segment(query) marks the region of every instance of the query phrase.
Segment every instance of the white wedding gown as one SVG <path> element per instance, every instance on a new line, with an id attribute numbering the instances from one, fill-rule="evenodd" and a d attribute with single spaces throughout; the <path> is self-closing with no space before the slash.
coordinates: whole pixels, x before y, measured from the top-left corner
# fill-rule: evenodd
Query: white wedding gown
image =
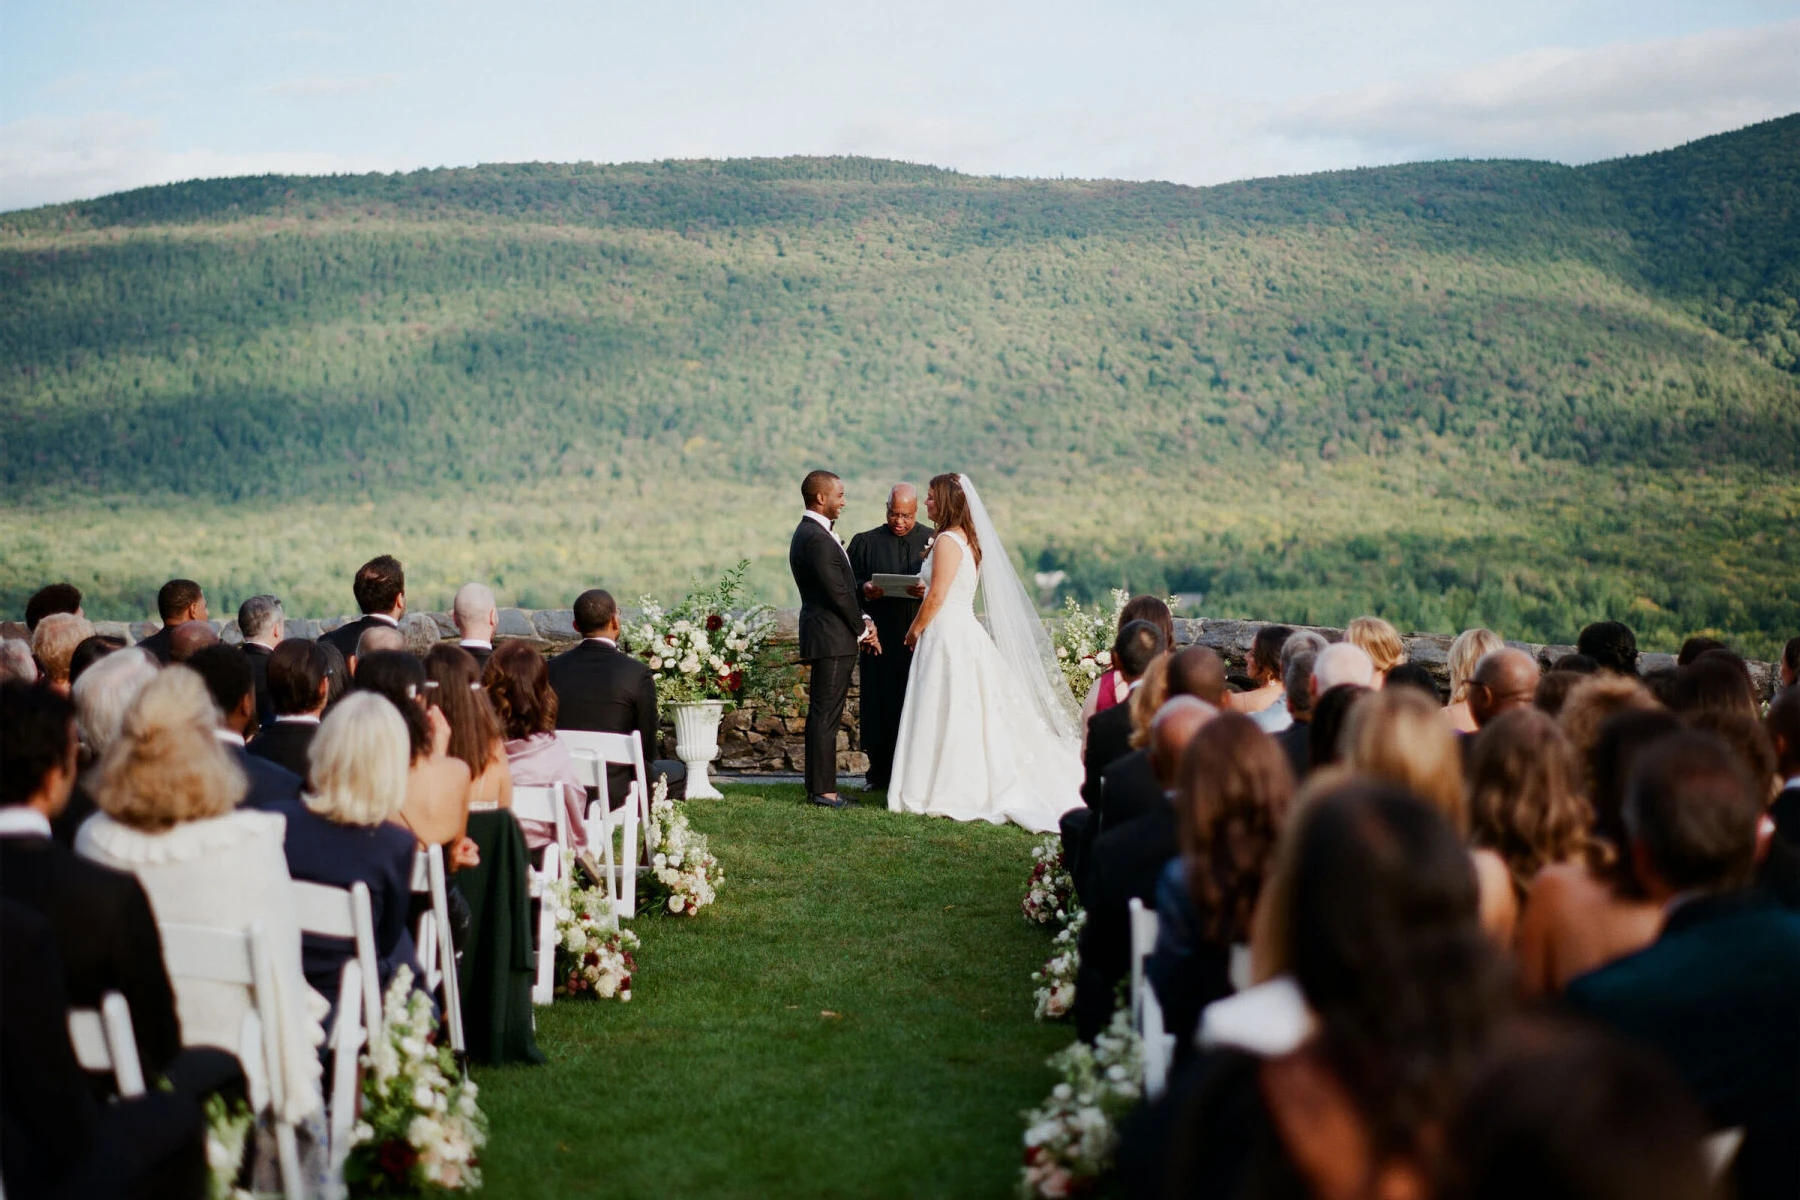
<path id="1" fill-rule="evenodd" d="M 1025 691 L 1026 681 L 1008 666 L 973 609 L 980 575 L 963 535 L 951 530 L 939 536 L 954 539 L 964 551 L 945 602 L 916 643 L 900 725 L 888 795 L 889 810 L 1001 823 L 1010 820 L 1033 832 L 1055 832 L 1062 813 L 1082 805 L 1078 789 L 1082 776 L 1079 740 L 1053 731 Z M 929 586 L 935 553 L 920 573 Z"/>

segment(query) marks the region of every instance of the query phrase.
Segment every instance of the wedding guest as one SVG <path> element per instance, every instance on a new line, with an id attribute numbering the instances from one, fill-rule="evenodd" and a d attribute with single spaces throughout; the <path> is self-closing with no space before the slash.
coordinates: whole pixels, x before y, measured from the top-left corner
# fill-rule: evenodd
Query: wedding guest
<path id="1" fill-rule="evenodd" d="M 398 630 L 399 622 L 406 610 L 404 569 L 399 561 L 390 555 L 381 555 L 363 564 L 353 576 L 353 594 L 362 617 L 323 634 L 321 640 L 332 644 L 348 661 L 356 658 L 358 640 L 367 629 L 378 627 Z"/>
<path id="2" fill-rule="evenodd" d="M 1554 718 L 1559 716 L 1565 704 L 1569 692 L 1589 674 L 1560 669 L 1553 669 L 1541 676 L 1533 697 L 1534 706 Z"/>
<path id="3" fill-rule="evenodd" d="M 1387 671 L 1405 661 L 1407 657 L 1401 637 L 1392 624 L 1378 617 L 1366 616 L 1353 619 L 1346 628 L 1345 642 L 1361 649 L 1368 654 L 1374 669 L 1374 679 L 1369 685 L 1378 689 L 1383 686 Z"/>
<path id="4" fill-rule="evenodd" d="M 253 727 L 255 719 L 254 675 L 247 659 L 235 648 L 216 644 L 194 654 L 186 664 L 202 678 L 218 712 L 215 734 L 244 775 L 248 786 L 240 804 L 263 811 L 284 812 L 298 802 L 303 778 L 268 759 L 249 755 L 245 736 Z"/>
<path id="5" fill-rule="evenodd" d="M 1363 649 L 1348 642 L 1332 643 L 1319 652 L 1315 662 L 1310 691 L 1315 699 L 1336 686 L 1349 685 L 1370 688 L 1376 686 L 1376 669 L 1373 661 Z"/>
<path id="6" fill-rule="evenodd" d="M 410 746 L 404 718 L 384 698 L 369 692 L 349 696 L 318 728 L 304 795 L 283 809 L 287 822 L 283 849 L 292 878 L 344 889 L 360 881 L 369 889 L 378 970 L 384 991 L 397 966 L 406 965 L 418 976 L 414 943 L 408 927 L 415 839 L 397 820 L 407 798 Z M 355 952 L 354 941 L 304 935 L 303 960 L 307 981 L 317 991 L 335 1001 L 343 965 Z"/>
<path id="7" fill-rule="evenodd" d="M 1280 748 L 1247 717 L 1228 712 L 1202 726 L 1183 753 L 1173 782 L 1180 856 L 1166 864 L 1156 890 L 1159 931 L 1156 949 L 1144 966 L 1163 1009 L 1165 1028 L 1175 1035 L 1179 1055 L 1189 1048 L 1201 1009 L 1235 990 L 1230 972 L 1234 954 L 1247 955 L 1252 917 L 1295 791 L 1295 779 Z"/>
<path id="8" fill-rule="evenodd" d="M 1572 746 L 1551 717 L 1531 707 L 1519 707 L 1487 722 L 1473 742 L 1468 759 L 1468 799 L 1473 844 L 1495 852 L 1506 865 L 1517 902 L 1523 906 L 1540 871 L 1556 863 L 1586 863 L 1597 850 L 1603 862 L 1606 855 L 1590 841 L 1594 811 L 1582 791 L 1582 772 Z"/>
<path id="9" fill-rule="evenodd" d="M 913 655 L 904 638 L 919 610 L 923 584 L 915 585 L 905 593 L 889 594 L 872 581 L 875 574 L 918 576 L 933 540 L 931 532 L 917 524 L 919 499 L 915 486 L 900 482 L 889 491 L 884 524 L 852 536 L 847 551 L 863 612 L 874 621 L 881 652 L 864 645 L 859 658 L 860 703 L 859 722 L 861 748 L 870 760 L 865 782 L 869 791 L 887 791 Z"/>
<path id="10" fill-rule="evenodd" d="M 1657 710 L 1662 708 L 1640 681 L 1611 671 L 1603 671 L 1583 681 L 1570 690 L 1557 719 L 1583 765 L 1592 768 L 1595 762 L 1594 751 L 1603 723 L 1620 712 Z M 1596 794 L 1595 779 L 1590 775 L 1587 780 L 1590 794 Z"/>
<path id="11" fill-rule="evenodd" d="M 449 753 L 452 730 L 441 709 L 426 705 L 427 680 L 424 664 L 406 651 L 379 651 L 358 664 L 354 690 L 374 692 L 391 702 L 406 724 L 409 741 L 408 793 L 398 820 L 411 831 L 421 846 L 438 845 L 445 848 L 446 865 L 453 869 L 477 864 L 479 856 L 466 832 L 471 774 L 468 764 Z"/>
<path id="12" fill-rule="evenodd" d="M 1254 636 L 1246 660 L 1246 674 L 1256 686 L 1253 690 L 1232 695 L 1229 702 L 1230 711 L 1250 715 L 1260 729 L 1270 733 L 1278 732 L 1292 723 L 1285 704 L 1284 684 L 1281 668 L 1281 652 L 1294 630 L 1284 625 L 1268 625 L 1260 628 Z"/>
<path id="13" fill-rule="evenodd" d="M 183 664 L 199 651 L 220 644 L 220 639 L 217 633 L 207 621 L 191 621 L 174 627 L 170 632 L 168 644 L 171 663 Z"/>
<path id="14" fill-rule="evenodd" d="M 1550 665 L 1553 671 L 1561 671 L 1583 676 L 1598 673 L 1601 669 L 1599 663 L 1589 656 L 1578 652 L 1561 655 Z"/>
<path id="15" fill-rule="evenodd" d="M 84 617 L 63 613 L 45 616 L 33 632 L 31 647 L 33 655 L 50 685 L 65 694 L 69 692 L 71 660 L 76 646 L 95 633 L 93 627 Z"/>
<path id="16" fill-rule="evenodd" d="M 1468 707 L 1468 691 L 1477 665 L 1483 657 L 1503 648 L 1504 642 L 1497 632 L 1479 627 L 1462 631 L 1452 642 L 1447 658 L 1451 697 L 1444 714 L 1452 729 L 1462 733 L 1473 733 L 1477 727 Z"/>
<path id="17" fill-rule="evenodd" d="M 214 734 L 215 708 L 199 675 L 187 668 L 171 666 L 145 685 L 99 768 L 93 791 L 102 811 L 82 826 L 76 848 L 85 858 L 135 875 L 147 894 L 159 925 L 179 923 L 240 932 L 259 924 L 273 970 L 273 986 L 255 1001 L 276 1034 L 275 1070 L 282 1077 L 285 1121 L 306 1122 L 321 1110 L 321 1018 L 329 1005 L 306 986 L 301 966 L 299 933 L 282 842 L 285 822 L 277 815 L 236 807 L 247 786 L 242 771 Z M 249 1002 L 248 992 L 240 986 L 179 977 L 172 980 L 184 1043 L 237 1050 Z"/>
<path id="18" fill-rule="evenodd" d="M 1083 899 L 1089 916 L 1078 941 L 1081 957 L 1074 1014 L 1079 1037 L 1091 1041 L 1105 1027 L 1113 1010 L 1115 985 L 1128 973 L 1130 957 L 1129 900 L 1135 898 L 1151 906 L 1164 867 L 1178 852 L 1175 808 L 1166 802 L 1150 813 L 1095 839 Z M 1165 790 L 1174 784 L 1184 750 L 1205 723 L 1218 715 L 1214 707 L 1191 697 L 1179 697 L 1156 714 L 1152 724 L 1151 756 Z"/>
<path id="19" fill-rule="evenodd" d="M 515 787 L 560 787 L 569 812 L 571 831 L 582 829 L 582 815 L 586 805 L 586 791 L 571 754 L 555 734 L 558 711 L 558 696 L 550 685 L 546 662 L 541 653 L 527 642 L 512 640 L 498 647 L 487 663 L 482 680 L 500 725 L 507 762 Z M 535 851 L 555 840 L 555 826 L 541 821 L 519 820 L 528 850 Z"/>
<path id="20" fill-rule="evenodd" d="M 1690 636 L 1683 641 L 1676 658 L 1677 667 L 1686 666 L 1703 654 L 1716 650 L 1729 652 L 1729 648 L 1724 642 L 1714 638 L 1703 636 Z"/>
<path id="21" fill-rule="evenodd" d="M 1754 719 L 1761 715 L 1753 683 L 1743 660 L 1731 652 L 1720 649 L 1705 652 L 1677 669 L 1670 706 L 1685 716 L 1708 712 L 1732 712 Z"/>
<path id="22" fill-rule="evenodd" d="M 1547 865 L 1537 874 L 1520 919 L 1515 949 L 1522 993 L 1529 998 L 1560 994 L 1572 979 L 1648 945 L 1662 928 L 1662 908 L 1647 896 L 1633 868 L 1623 814 L 1625 783 L 1636 760 L 1651 746 L 1682 730 L 1680 720 L 1662 710 L 1625 710 L 1604 722 L 1584 773 L 1590 780 L 1596 842 L 1584 860 Z"/>
<path id="23" fill-rule="evenodd" d="M 1084 755 L 1085 780 L 1082 790 L 1083 801 L 1091 805 L 1099 798 L 1100 778 L 1105 768 L 1130 750 L 1133 727 L 1130 704 L 1120 703 L 1104 708 L 1088 721 Z M 1150 621 L 1134 620 L 1121 627 L 1113 646 L 1113 661 L 1126 685 L 1126 698 L 1134 691 L 1150 667 L 1168 648 L 1161 631 Z"/>
<path id="24" fill-rule="evenodd" d="M 1778 674 L 1779 688 L 1784 691 L 1795 687 L 1800 678 L 1800 636 L 1789 640 L 1784 646 L 1778 666 Z"/>
<path id="25" fill-rule="evenodd" d="M 1343 730 L 1354 707 L 1374 692 L 1372 688 L 1351 684 L 1341 684 L 1314 696 L 1311 720 L 1308 729 L 1308 775 L 1340 762 L 1344 758 Z"/>
<path id="26" fill-rule="evenodd" d="M 1227 692 L 1226 663 L 1217 652 L 1205 646 L 1190 646 L 1172 655 L 1166 655 L 1154 661 L 1129 699 L 1133 721 L 1133 749 L 1110 764 L 1101 774 L 1100 802 L 1095 809 L 1088 841 L 1167 804 L 1166 786 L 1157 776 L 1150 751 L 1150 725 L 1169 699 L 1188 695 L 1220 711 Z"/>
<path id="27" fill-rule="evenodd" d="M 451 729 L 448 753 L 468 765 L 472 779 L 468 801 L 473 805 L 510 807 L 513 782 L 508 767 L 500 725 L 481 680 L 474 657 L 459 647 L 441 645 L 433 648 L 423 659 L 427 678 L 426 699 L 428 706 L 441 710 Z"/>
<path id="28" fill-rule="evenodd" d="M 1504 647 L 1481 657 L 1467 686 L 1467 704 L 1474 727 L 1479 730 L 1505 712 L 1533 705 L 1540 676 L 1536 660 L 1522 650 Z"/>
<path id="29" fill-rule="evenodd" d="M 1777 759 L 1778 774 L 1782 783 L 1770 810 L 1778 834 L 1800 851 L 1800 690 L 1789 689 L 1782 692 L 1771 705 L 1765 721 L 1765 728 Z"/>
<path id="30" fill-rule="evenodd" d="M 303 638 L 285 639 L 268 656 L 267 678 L 273 718 L 247 746 L 250 755 L 273 762 L 305 780 L 309 773 L 308 752 L 325 712 L 330 689 L 330 652 L 324 644 Z"/>
<path id="31" fill-rule="evenodd" d="M 351 674 L 354 681 L 360 661 L 380 653 L 410 653 L 406 637 L 398 628 L 378 624 L 365 629 L 358 637 L 349 660 Z"/>
<path id="32" fill-rule="evenodd" d="M 1632 770 L 1624 809 L 1633 858 L 1646 893 L 1668 912 L 1662 932 L 1651 946 L 1573 981 L 1566 992 L 1571 1006 L 1660 1051 L 1694 1092 L 1714 1128 L 1744 1127 L 1744 1139 L 1734 1165 L 1737 1196 L 1748 1198 L 1792 1195 L 1792 1148 L 1800 1140 L 1800 1024 L 1792 1016 L 1800 1006 L 1800 917 L 1745 888 L 1753 869 L 1763 801 L 1728 747 L 1705 733 L 1679 733 L 1648 749 Z"/>
<path id="33" fill-rule="evenodd" d="M 24 621 L 28 632 L 35 632 L 37 626 L 44 617 L 56 613 L 66 613 L 84 617 L 82 595 L 79 589 L 65 581 L 45 586 L 33 594 L 26 602 Z"/>
<path id="34" fill-rule="evenodd" d="M 72 688 L 92 665 L 108 655 L 125 648 L 127 644 L 124 639 L 107 635 L 95 634 L 78 643 L 70 657 L 70 683 Z"/>
<path id="35" fill-rule="evenodd" d="M 584 640 L 548 661 L 548 678 L 558 698 L 557 728 L 638 735 L 652 791 L 659 776 L 666 781 L 670 799 L 685 799 L 686 769 L 682 763 L 654 758 L 658 743 L 658 703 L 654 678 L 646 665 L 619 648 L 620 627 L 617 604 L 609 592 L 592 588 L 578 596 L 573 606 L 574 625 Z M 607 772 L 609 804 L 616 809 L 625 805 L 635 778 L 629 766 L 611 765 Z"/>
<path id="36" fill-rule="evenodd" d="M 478 669 L 483 668 L 494 649 L 493 640 L 498 624 L 496 599 L 492 589 L 478 582 L 468 582 L 458 589 L 452 601 L 452 619 L 460 638 L 459 645 L 475 659 Z"/>
<path id="37" fill-rule="evenodd" d="M 353 675 L 348 661 L 335 645 L 321 640 L 317 643 L 325 652 L 329 661 L 326 671 L 327 687 L 326 712 L 330 711 L 349 690 L 353 682 Z"/>
<path id="38" fill-rule="evenodd" d="M 1617 621 L 1605 621 L 1591 624 L 1583 628 L 1578 636 L 1577 651 L 1595 662 L 1601 670 L 1621 675 L 1634 676 L 1638 673 L 1638 650 L 1635 635 L 1629 627 Z"/>
<path id="39" fill-rule="evenodd" d="M 1342 735 L 1345 763 L 1355 775 L 1401 786 L 1440 812 L 1454 830 L 1467 838 L 1469 823 L 1460 745 L 1435 704 L 1410 689 L 1383 690 L 1361 700 L 1350 713 Z M 1511 945 L 1518 909 L 1506 864 L 1492 849 L 1474 848 L 1471 855 L 1479 890 L 1482 923 L 1499 946 Z"/>
<path id="40" fill-rule="evenodd" d="M 159 668 L 153 658 L 135 647 L 104 658 L 87 671 L 72 689 L 82 749 L 82 764 L 84 769 L 100 760 L 118 736 L 126 714 L 145 685 L 155 677 Z M 78 779 L 75 791 L 62 817 L 55 822 L 58 840 L 72 847 L 76 827 L 96 810 L 88 788 L 89 779 Z"/>
<path id="41" fill-rule="evenodd" d="M 185 579 L 173 579 L 164 584 L 158 593 L 157 603 L 161 629 L 138 643 L 138 647 L 151 655 L 162 665 L 172 662 L 171 638 L 174 628 L 190 622 L 207 622 L 210 616 L 203 591 L 198 583 Z"/>
<path id="42" fill-rule="evenodd" d="M 1113 663 L 1095 681 L 1084 701 L 1081 720 L 1085 747 L 1086 727 L 1095 715 L 1124 701 L 1129 693 L 1130 681 L 1122 677 L 1115 654 L 1108 654 Z M 1146 621 L 1156 626 L 1163 634 L 1165 650 L 1175 646 L 1175 633 L 1172 613 L 1164 601 L 1154 596 L 1142 595 L 1131 598 L 1122 608 L 1117 621 L 1115 636 L 1133 621 Z"/>
<path id="43" fill-rule="evenodd" d="M 1305 650 L 1290 656 L 1285 654 L 1284 682 L 1285 702 L 1292 720 L 1290 726 L 1274 735 L 1297 779 L 1303 778 L 1310 768 L 1310 737 L 1313 697 L 1311 693 L 1311 682 L 1317 651 Z"/>
<path id="44" fill-rule="evenodd" d="M 1435 703 L 1443 705 L 1444 699 L 1429 668 L 1409 660 L 1389 669 L 1383 687 L 1410 687 Z"/>
<path id="45" fill-rule="evenodd" d="M 11 681 L 29 683 L 39 679 L 39 670 L 29 642 L 19 639 L 0 639 L 0 681 Z"/>
<path id="46" fill-rule="evenodd" d="M 273 595 L 252 596 L 240 605 L 236 620 L 243 639 L 239 648 L 252 666 L 255 684 L 258 725 L 267 725 L 273 720 L 274 712 L 268 689 L 267 674 L 269 657 L 285 635 L 285 614 L 281 601 Z"/>

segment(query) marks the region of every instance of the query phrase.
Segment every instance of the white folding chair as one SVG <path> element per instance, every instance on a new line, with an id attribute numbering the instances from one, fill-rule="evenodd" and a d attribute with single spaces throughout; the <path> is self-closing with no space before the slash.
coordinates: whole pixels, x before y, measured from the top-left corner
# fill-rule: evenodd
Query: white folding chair
<path id="1" fill-rule="evenodd" d="M 1155 911 L 1147 909 L 1140 899 L 1132 898 L 1128 903 L 1130 924 L 1131 958 L 1130 992 L 1133 1024 L 1139 1035 L 1144 1071 L 1145 1098 L 1153 1100 L 1160 1097 L 1165 1087 L 1172 1060 L 1174 1037 L 1167 1032 L 1159 1001 L 1145 976 L 1144 962 L 1155 949 L 1160 922 Z"/>
<path id="2" fill-rule="evenodd" d="M 357 1105 L 358 1078 L 361 1052 L 368 1035 L 362 1018 L 365 1001 L 363 967 L 358 958 L 352 958 L 345 963 L 341 974 L 338 1000 L 331 1038 L 333 1053 L 333 1072 L 329 1108 L 329 1176 L 338 1195 L 344 1192 L 343 1170 L 350 1149 Z"/>
<path id="3" fill-rule="evenodd" d="M 637 735 L 588 731 L 558 730 L 556 736 L 569 750 L 586 785 L 597 789 L 599 799 L 590 805 L 589 829 L 599 824 L 599 834 L 606 848 L 608 869 L 617 871 L 618 883 L 613 912 L 625 920 L 635 916 L 636 871 L 640 868 L 640 827 L 648 826 L 650 795 L 648 773 L 641 740 Z M 611 806 L 606 767 L 613 764 L 631 766 L 634 778 L 631 793 L 616 814 Z M 615 823 L 623 826 L 623 843 L 614 865 L 612 853 L 612 830 Z M 649 846 L 642 847 L 643 861 L 647 861 Z M 598 822 L 591 814 L 598 811 Z"/>
<path id="4" fill-rule="evenodd" d="M 571 847 L 567 810 L 560 785 L 540 787 L 513 787 L 511 805 L 515 819 L 550 824 L 555 828 L 555 839 L 544 847 L 542 868 L 529 868 L 531 898 L 539 900 L 535 972 L 532 994 L 533 1003 L 541 1005 L 552 1003 L 554 982 L 555 912 L 548 894 L 552 885 L 564 879 L 569 871 L 566 859 Z"/>
<path id="5" fill-rule="evenodd" d="M 447 901 L 447 880 L 441 846 L 433 844 L 415 853 L 411 890 L 415 894 L 429 894 L 431 907 L 421 915 L 416 938 L 418 955 L 424 984 L 428 990 L 439 994 L 453 1049 L 460 1058 L 466 1051 L 460 1005 L 460 990 Z"/>
<path id="6" fill-rule="evenodd" d="M 120 992 L 110 991 L 102 995 L 100 1009 L 71 1008 L 68 1014 L 69 1035 L 77 1061 L 86 1071 L 113 1074 L 119 1096 L 128 1099 L 145 1094 L 145 1085 L 128 1003 Z"/>
<path id="7" fill-rule="evenodd" d="M 359 1005 L 365 1014 L 364 1023 L 372 1038 L 379 1037 L 382 1015 L 378 961 L 373 929 L 372 906 L 367 885 L 359 881 L 347 889 L 297 880 L 292 885 L 299 929 L 302 933 L 353 941 L 362 992 Z"/>
<path id="8" fill-rule="evenodd" d="M 267 1108 L 272 1114 L 283 1193 L 292 1200 L 306 1196 L 300 1170 L 295 1128 L 283 1119 L 286 1086 L 280 1046 L 282 1032 L 273 1014 L 263 1011 L 274 995 L 274 973 L 259 921 L 243 931 L 174 923 L 159 925 L 166 969 L 172 979 L 190 979 L 244 987 L 251 1004 L 240 1033 L 237 1055 L 245 1071 L 252 1107 L 259 1112 Z"/>

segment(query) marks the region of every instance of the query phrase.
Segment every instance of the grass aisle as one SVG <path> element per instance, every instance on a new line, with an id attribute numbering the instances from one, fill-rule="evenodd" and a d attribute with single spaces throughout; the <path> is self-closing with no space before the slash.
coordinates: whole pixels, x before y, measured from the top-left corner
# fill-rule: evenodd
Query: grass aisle
<path id="1" fill-rule="evenodd" d="M 1034 1023 L 1029 975 L 1047 956 L 1049 938 L 1023 921 L 1018 907 L 1034 838 L 1023 830 L 896 815 L 867 807 L 835 812 L 804 806 L 801 787 L 728 787 L 723 801 L 695 802 L 688 810 L 727 872 L 719 903 L 692 920 L 642 918 L 634 925 L 644 942 L 631 1004 L 560 1002 L 539 1012 L 538 1041 L 551 1060 L 547 1067 L 484 1069 L 477 1076 L 492 1128 L 485 1159 L 486 1193 L 506 1197 L 1010 1196 L 1020 1160 L 1020 1111 L 1040 1100 L 1053 1080 L 1042 1060 L 1072 1037 L 1067 1028 Z"/>

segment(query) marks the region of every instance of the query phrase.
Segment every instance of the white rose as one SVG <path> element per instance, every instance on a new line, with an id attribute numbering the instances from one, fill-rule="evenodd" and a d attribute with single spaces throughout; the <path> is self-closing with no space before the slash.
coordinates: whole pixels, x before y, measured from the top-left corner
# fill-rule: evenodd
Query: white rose
<path id="1" fill-rule="evenodd" d="M 659 657 L 652 656 L 647 664 L 652 671 L 660 671 L 663 667 L 663 660 Z"/>
<path id="2" fill-rule="evenodd" d="M 678 895 L 671 895 L 668 902 L 669 912 L 678 914 L 682 912 L 683 908 L 683 903 L 682 898 Z"/>

